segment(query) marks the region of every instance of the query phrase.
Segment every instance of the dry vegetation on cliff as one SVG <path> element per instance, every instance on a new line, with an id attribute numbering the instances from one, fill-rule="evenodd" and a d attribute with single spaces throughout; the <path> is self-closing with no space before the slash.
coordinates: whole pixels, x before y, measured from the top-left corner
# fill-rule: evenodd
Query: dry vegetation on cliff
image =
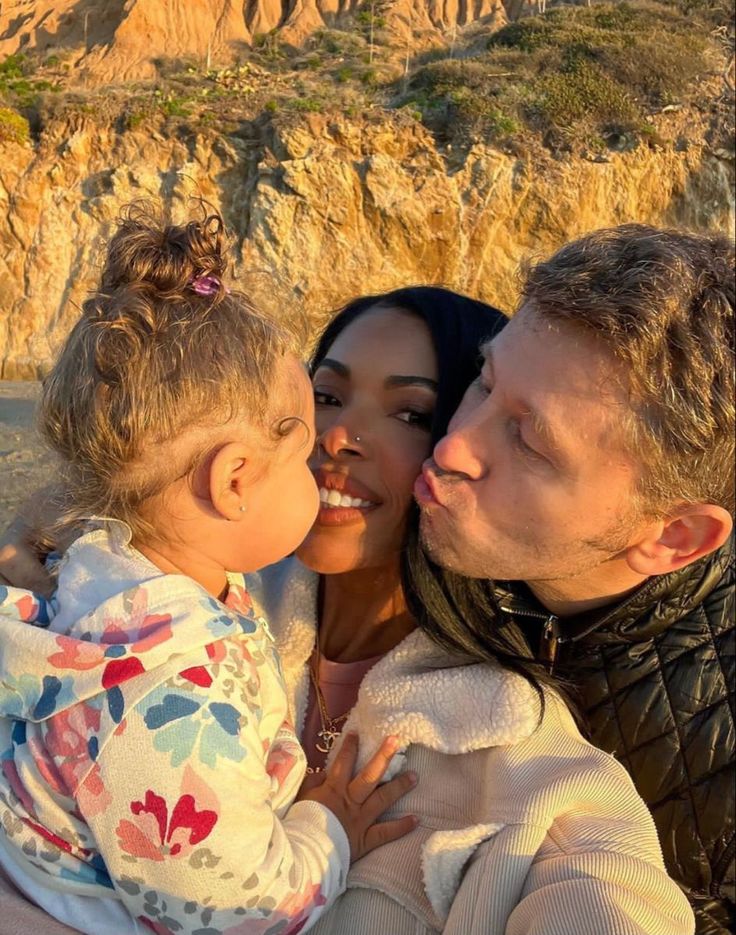
<path id="1" fill-rule="evenodd" d="M 652 118 L 664 110 L 689 106 L 711 107 L 715 86 L 712 80 L 722 69 L 722 52 L 702 21 L 671 8 L 652 4 L 623 2 L 617 5 L 557 8 L 540 17 L 530 17 L 509 24 L 492 35 L 484 52 L 458 60 L 443 59 L 421 67 L 412 78 L 408 100 L 416 102 L 428 124 L 449 137 L 464 126 L 477 135 L 490 135 L 502 142 L 536 134 L 554 151 L 583 148 L 596 152 L 662 141 Z"/>
<path id="2" fill-rule="evenodd" d="M 443 147 L 466 149 L 475 142 L 488 141 L 511 153 L 542 147 L 558 155 L 568 152 L 595 156 L 644 144 L 660 146 L 669 136 L 656 115 L 686 106 L 713 113 L 711 134 L 723 148 L 731 130 L 723 76 L 733 49 L 726 25 L 730 0 L 674 0 L 670 3 L 622 2 L 585 7 L 558 6 L 541 16 L 527 16 L 493 31 L 488 24 L 474 24 L 453 33 L 449 44 L 415 50 L 398 40 L 383 14 L 387 0 L 368 0 L 338 29 L 317 29 L 299 49 L 285 44 L 278 30 L 255 36 L 252 48 L 244 50 L 239 64 L 224 69 L 204 68 L 198 61 L 161 60 L 156 80 L 89 89 L 83 87 L 62 50 L 45 56 L 17 54 L 0 63 L 0 140 L 40 139 L 48 125 L 79 117 L 124 132 L 142 127 L 176 133 L 176 127 L 207 128 L 224 135 L 240 132 L 244 124 L 259 119 L 293 123 L 308 113 L 340 114 L 354 119 L 394 114 L 399 121 L 421 120 Z"/>

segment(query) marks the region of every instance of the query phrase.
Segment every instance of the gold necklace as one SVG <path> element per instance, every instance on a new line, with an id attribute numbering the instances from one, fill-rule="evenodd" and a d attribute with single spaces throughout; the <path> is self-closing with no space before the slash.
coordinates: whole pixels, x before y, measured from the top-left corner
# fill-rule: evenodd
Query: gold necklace
<path id="1" fill-rule="evenodd" d="M 310 678 L 313 685 L 320 715 L 321 728 L 317 734 L 318 739 L 315 745 L 318 752 L 325 754 L 325 761 L 336 740 L 341 734 L 342 726 L 349 714 L 349 710 L 334 718 L 330 717 L 323 694 L 319 685 L 318 669 L 320 654 L 317 647 L 309 665 Z M 306 773 L 311 774 L 323 772 L 324 767 L 307 767 Z"/>

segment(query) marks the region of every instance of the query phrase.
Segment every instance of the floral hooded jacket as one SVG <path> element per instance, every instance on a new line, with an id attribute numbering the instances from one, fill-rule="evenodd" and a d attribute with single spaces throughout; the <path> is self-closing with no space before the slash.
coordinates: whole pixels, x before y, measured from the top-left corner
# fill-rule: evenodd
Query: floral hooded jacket
<path id="1" fill-rule="evenodd" d="M 284 935 L 308 929 L 344 889 L 350 851 L 344 831 L 330 811 L 314 802 L 292 803 L 304 775 L 305 760 L 288 719 L 287 702 L 277 656 L 265 621 L 255 616 L 241 577 L 233 575 L 225 604 L 214 599 L 188 577 L 162 574 L 129 546 L 127 533 L 118 526 L 106 525 L 78 539 L 60 565 L 58 591 L 50 604 L 24 590 L 0 587 L 0 839 L 3 849 L 42 885 L 86 896 L 119 897 L 132 917 L 159 934 Z"/>

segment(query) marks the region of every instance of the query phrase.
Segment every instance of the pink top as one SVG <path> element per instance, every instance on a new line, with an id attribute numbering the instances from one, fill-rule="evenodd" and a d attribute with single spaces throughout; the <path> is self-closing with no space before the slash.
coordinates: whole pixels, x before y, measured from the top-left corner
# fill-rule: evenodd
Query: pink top
<path id="1" fill-rule="evenodd" d="M 318 678 L 328 715 L 333 719 L 349 712 L 356 703 L 360 685 L 367 672 L 382 658 L 382 654 L 352 663 L 340 663 L 329 660 L 320 655 Z M 326 747 L 324 739 L 319 737 L 319 733 L 322 729 L 322 721 L 314 687 L 310 677 L 310 682 L 302 744 L 307 757 L 308 767 L 314 770 L 324 768 L 327 754 L 318 750 L 317 746 Z M 302 787 L 307 789 L 317 784 L 320 775 L 307 773 Z M 341 730 L 345 722 L 344 718 L 335 726 Z"/>

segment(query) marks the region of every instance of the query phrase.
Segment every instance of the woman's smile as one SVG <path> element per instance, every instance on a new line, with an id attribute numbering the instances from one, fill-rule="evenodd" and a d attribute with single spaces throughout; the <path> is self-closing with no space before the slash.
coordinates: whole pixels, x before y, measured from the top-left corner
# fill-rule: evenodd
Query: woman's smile
<path id="1" fill-rule="evenodd" d="M 331 472 L 321 467 L 314 471 L 315 480 L 319 489 L 320 507 L 316 523 L 324 525 L 342 525 L 363 521 L 364 515 L 380 506 L 382 501 L 375 493 L 355 479 L 342 472 Z"/>

